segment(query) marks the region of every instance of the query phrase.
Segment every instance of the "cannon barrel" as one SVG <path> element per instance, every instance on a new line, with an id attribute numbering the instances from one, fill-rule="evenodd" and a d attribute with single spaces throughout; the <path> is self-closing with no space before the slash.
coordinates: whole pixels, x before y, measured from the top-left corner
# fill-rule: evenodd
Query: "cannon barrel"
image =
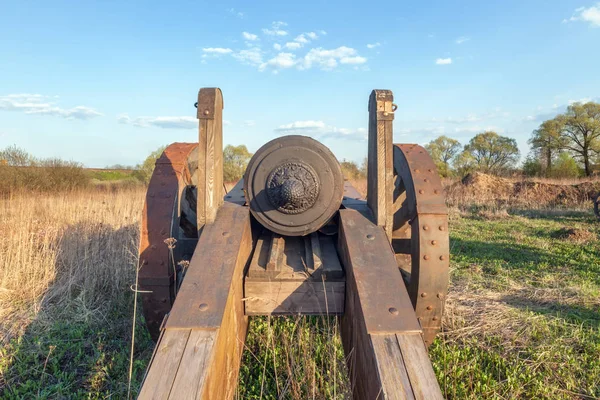
<path id="1" fill-rule="evenodd" d="M 321 143 L 309 137 L 296 135 L 292 135 L 275 139 L 262 146 L 250 160 L 244 176 L 244 186 L 245 194 L 253 216 L 266 228 L 281 235 L 294 236 L 306 235 L 316 231 L 326 224 L 340 207 L 343 196 L 343 177 L 339 163 L 331 151 Z"/>

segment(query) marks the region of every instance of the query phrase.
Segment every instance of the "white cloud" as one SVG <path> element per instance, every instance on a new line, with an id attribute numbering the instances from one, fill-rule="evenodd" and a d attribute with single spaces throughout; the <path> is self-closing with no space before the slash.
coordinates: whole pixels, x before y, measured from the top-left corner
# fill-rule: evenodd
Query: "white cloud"
<path id="1" fill-rule="evenodd" d="M 438 65 L 447 65 L 452 64 L 452 58 L 439 58 L 434 62 Z"/>
<path id="2" fill-rule="evenodd" d="M 588 22 L 591 26 L 600 27 L 600 2 L 594 6 L 577 8 L 571 17 L 562 21 L 564 23 L 578 21 Z"/>
<path id="3" fill-rule="evenodd" d="M 576 100 L 570 100 L 568 101 L 569 105 L 573 104 L 574 103 L 580 103 L 584 104 L 592 101 L 594 100 L 590 97 L 586 97 Z"/>
<path id="4" fill-rule="evenodd" d="M 271 28 L 265 28 L 261 30 L 267 35 L 274 36 L 285 36 L 289 33 L 288 32 L 280 28 L 288 25 L 287 24 L 287 23 L 280 21 L 276 21 L 271 24 Z"/>
<path id="5" fill-rule="evenodd" d="M 284 69 L 293 67 L 297 63 L 295 54 L 282 52 L 277 54 L 276 56 L 270 59 L 266 62 L 260 65 L 259 70 L 264 71 L 267 67 L 271 67 L 276 70 L 280 69 Z"/>
<path id="6" fill-rule="evenodd" d="M 357 57 L 357 52 L 355 49 L 344 46 L 342 46 L 335 49 L 328 50 L 321 48 L 313 48 L 307 53 L 299 67 L 301 69 L 309 69 L 316 66 L 324 70 L 330 70 L 334 68 L 338 65 L 338 60 L 345 59 L 347 64 L 352 58 Z"/>
<path id="7" fill-rule="evenodd" d="M 380 46 L 382 45 L 378 42 L 370 44 L 369 45 L 368 43 L 366 47 L 370 49 L 372 49 Z"/>
<path id="8" fill-rule="evenodd" d="M 297 42 L 289 42 L 285 44 L 285 47 L 290 50 L 296 50 L 302 47 L 302 44 Z"/>
<path id="9" fill-rule="evenodd" d="M 117 117 L 117 121 L 122 124 L 128 124 L 144 128 L 152 128 L 150 127 L 169 129 L 192 129 L 198 127 L 198 121 L 195 117 L 187 116 L 166 116 L 152 117 L 144 116 L 132 118 L 126 114 L 122 114 Z"/>
<path id="10" fill-rule="evenodd" d="M 220 55 L 225 54 L 229 54 L 233 52 L 233 50 L 229 48 L 222 48 L 218 47 L 212 48 L 214 47 L 211 47 L 207 48 L 202 48 L 202 50 L 204 53 L 213 54 L 218 54 Z"/>
<path id="11" fill-rule="evenodd" d="M 323 30 L 320 30 L 319 33 L 323 36 L 327 35 L 327 32 Z"/>
<path id="12" fill-rule="evenodd" d="M 252 49 L 242 50 L 236 53 L 232 54 L 233 57 L 243 63 L 246 64 L 257 66 L 261 65 L 263 62 L 263 58 L 262 51 L 258 48 L 250 48 Z"/>
<path id="13" fill-rule="evenodd" d="M 250 33 L 246 32 L 243 32 L 242 35 L 244 38 L 245 39 L 250 41 L 254 41 L 258 40 L 258 36 L 255 34 Z"/>
<path id="14" fill-rule="evenodd" d="M 280 51 L 282 48 L 282 46 L 280 44 L 276 43 L 273 46 L 273 47 L 276 51 Z"/>
<path id="15" fill-rule="evenodd" d="M 294 40 L 296 42 L 303 44 L 309 43 L 309 40 L 306 38 L 304 34 L 300 34 L 302 35 L 298 35 Z"/>
<path id="16" fill-rule="evenodd" d="M 317 139 L 322 140 L 331 138 L 336 139 L 350 140 L 365 141 L 367 138 L 367 130 L 363 128 L 354 129 L 340 128 L 326 124 L 322 121 L 308 120 L 298 121 L 282 125 L 275 129 L 275 132 L 281 135 L 300 134 L 310 136 Z"/>
<path id="17" fill-rule="evenodd" d="M 340 63 L 343 64 L 363 64 L 367 62 L 367 58 L 359 56 L 354 56 L 352 57 L 344 57 L 340 59 Z"/>
<path id="18" fill-rule="evenodd" d="M 308 32 L 307 34 L 306 32 L 306 37 L 307 35 L 310 39 L 315 40 L 319 37 L 318 36 L 315 32 Z"/>
<path id="19" fill-rule="evenodd" d="M 461 44 L 470 40 L 470 37 L 462 36 L 455 40 L 455 43 L 460 45 Z"/>
<path id="20" fill-rule="evenodd" d="M 78 106 L 67 109 L 57 106 L 55 101 L 51 100 L 51 97 L 38 94 L 11 94 L 4 96 L 0 96 L 0 110 L 24 112 L 26 114 L 43 115 L 58 116 L 67 119 L 76 119 L 85 120 L 104 115 L 93 108 L 85 106 Z"/>
<path id="21" fill-rule="evenodd" d="M 243 19 L 244 17 L 244 13 L 236 10 L 237 9 L 231 8 L 227 11 L 233 15 L 237 16 L 238 18 Z"/>

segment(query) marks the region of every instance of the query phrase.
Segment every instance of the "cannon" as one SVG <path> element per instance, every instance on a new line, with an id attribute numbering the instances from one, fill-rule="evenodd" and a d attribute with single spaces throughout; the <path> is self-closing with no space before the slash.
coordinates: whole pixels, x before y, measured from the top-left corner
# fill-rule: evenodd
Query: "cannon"
<path id="1" fill-rule="evenodd" d="M 367 195 L 365 199 L 342 175 L 339 162 L 328 148 L 312 138 L 296 135 L 279 137 L 263 145 L 251 158 L 243 177 L 229 192 L 223 183 L 222 91 L 217 88 L 202 88 L 198 94 L 199 143 L 175 143 L 167 147 L 158 160 L 147 190 L 141 226 L 139 284 L 145 320 L 156 346 L 141 387 L 139 399 L 230 399 L 234 397 L 249 318 L 260 315 L 338 315 L 354 399 L 443 398 L 426 350 L 440 329 L 448 283 L 449 251 L 447 211 L 440 178 L 428 152 L 417 144 L 393 144 L 393 122 L 396 109 L 391 90 L 373 90 L 369 98 Z"/>

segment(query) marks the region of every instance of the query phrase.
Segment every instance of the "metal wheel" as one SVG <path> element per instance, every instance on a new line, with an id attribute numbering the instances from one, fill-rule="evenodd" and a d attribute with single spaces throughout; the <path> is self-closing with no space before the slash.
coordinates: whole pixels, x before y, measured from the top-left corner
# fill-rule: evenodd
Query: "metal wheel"
<path id="1" fill-rule="evenodd" d="M 186 266 L 182 261 L 190 261 L 198 240 L 196 209 L 196 178 L 198 167 L 197 155 L 198 143 L 174 143 L 167 147 L 157 162 L 148 187 L 143 211 L 139 252 L 139 289 L 142 295 L 143 308 L 146 324 L 153 339 L 157 341 L 160 331 L 160 326 L 165 316 L 170 310 L 184 275 Z"/>
<path id="2" fill-rule="evenodd" d="M 599 193 L 594 200 L 594 212 L 597 218 L 600 220 L 600 193 Z"/>
<path id="3" fill-rule="evenodd" d="M 394 145 L 394 221 L 392 242 L 398 264 L 406 283 L 410 297 L 423 329 L 425 343 L 430 346 L 441 326 L 441 321 L 447 292 L 449 261 L 449 244 L 447 212 L 441 181 L 434 163 L 426 150 L 422 146 L 411 144 Z"/>

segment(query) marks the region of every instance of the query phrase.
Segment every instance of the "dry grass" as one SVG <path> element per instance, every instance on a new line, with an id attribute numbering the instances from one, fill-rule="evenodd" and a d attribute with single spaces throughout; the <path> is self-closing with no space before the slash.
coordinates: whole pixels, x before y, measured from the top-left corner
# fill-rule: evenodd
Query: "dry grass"
<path id="1" fill-rule="evenodd" d="M 133 276 L 143 191 L 139 189 L 113 192 L 97 191 L 68 192 L 52 195 L 43 194 L 15 195 L 0 201 L 0 327 L 0 341 L 5 344 L 11 337 L 20 336 L 33 319 L 43 320 L 47 311 L 53 315 L 67 313 L 72 317 L 83 319 L 102 319 L 113 303 L 106 299 L 112 299 L 116 302 L 123 298 L 123 293 L 132 281 Z"/>

